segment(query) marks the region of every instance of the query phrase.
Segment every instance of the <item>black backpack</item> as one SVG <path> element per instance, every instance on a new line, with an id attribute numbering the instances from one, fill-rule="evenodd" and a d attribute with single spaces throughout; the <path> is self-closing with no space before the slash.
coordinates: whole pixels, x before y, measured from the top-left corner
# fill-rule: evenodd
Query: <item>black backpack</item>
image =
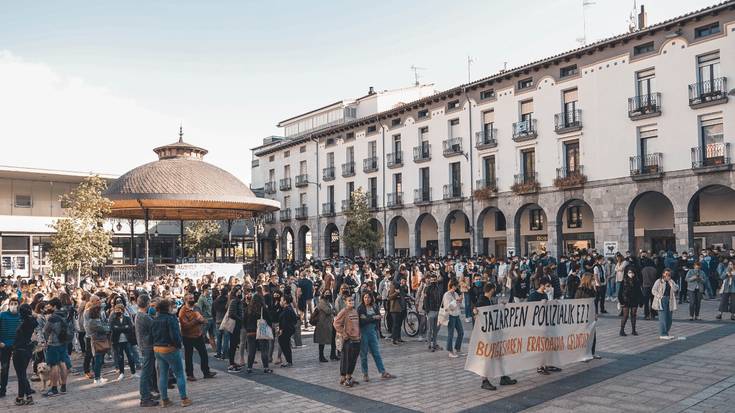
<path id="1" fill-rule="evenodd" d="M 50 322 L 57 323 L 61 326 L 57 335 L 60 342 L 65 343 L 70 339 L 69 334 L 69 329 L 67 323 L 67 321 L 56 315 L 49 320 Z"/>

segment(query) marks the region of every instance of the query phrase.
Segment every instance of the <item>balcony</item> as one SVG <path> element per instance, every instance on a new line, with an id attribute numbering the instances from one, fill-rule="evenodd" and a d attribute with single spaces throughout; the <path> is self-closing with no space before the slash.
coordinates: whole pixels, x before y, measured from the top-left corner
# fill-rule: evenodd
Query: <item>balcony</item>
<path id="1" fill-rule="evenodd" d="M 297 207 L 295 210 L 295 219 L 300 220 L 304 220 L 308 218 L 308 207 L 305 205 L 300 206 L 302 207 Z"/>
<path id="2" fill-rule="evenodd" d="M 692 168 L 695 173 L 705 173 L 731 170 L 732 166 L 731 159 L 729 155 L 730 143 L 712 143 L 704 146 L 691 148 Z"/>
<path id="3" fill-rule="evenodd" d="M 378 198 L 377 194 L 374 194 L 370 192 L 368 192 L 367 197 L 367 202 L 368 210 L 371 211 L 377 211 L 380 207 L 378 202 Z"/>
<path id="4" fill-rule="evenodd" d="M 497 196 L 497 178 L 491 177 L 487 177 L 482 179 L 478 179 L 476 182 L 475 189 L 473 193 L 473 198 L 480 200 L 486 200 Z"/>
<path id="5" fill-rule="evenodd" d="M 275 194 L 276 192 L 276 183 L 273 181 L 269 181 L 271 182 L 266 182 L 264 185 L 264 192 L 267 194 Z"/>
<path id="6" fill-rule="evenodd" d="M 342 164 L 342 177 L 350 177 L 355 176 L 355 163 L 356 162 L 353 161 Z"/>
<path id="7" fill-rule="evenodd" d="M 266 224 L 273 224 L 275 221 L 275 217 L 273 212 L 270 212 L 263 214 L 263 222 Z"/>
<path id="8" fill-rule="evenodd" d="M 342 200 L 341 205 L 341 211 L 344 212 L 348 211 L 352 205 L 352 201 L 348 199 L 344 199 L 346 200 Z"/>
<path id="9" fill-rule="evenodd" d="M 529 119 L 531 120 L 521 121 L 513 123 L 513 140 L 517 142 L 521 142 L 531 140 L 536 138 L 537 136 L 536 119 Z"/>
<path id="10" fill-rule="evenodd" d="M 572 168 L 566 167 L 557 168 L 556 173 L 557 173 L 556 178 L 554 181 L 554 185 L 558 188 L 563 189 L 570 189 L 581 188 L 586 183 L 587 179 L 583 172 L 583 165 L 577 165 Z"/>
<path id="11" fill-rule="evenodd" d="M 388 198 L 387 199 L 387 207 L 391 209 L 399 208 L 403 207 L 403 192 L 393 192 L 387 194 Z"/>
<path id="12" fill-rule="evenodd" d="M 490 129 L 486 129 L 482 131 L 476 132 L 476 150 L 483 150 L 497 147 L 497 142 L 496 138 L 497 134 L 497 129 L 494 128 Z"/>
<path id="13" fill-rule="evenodd" d="M 456 137 L 454 138 L 450 138 L 443 141 L 443 155 L 446 157 L 454 157 L 452 156 L 462 155 L 463 152 L 462 147 L 462 137 Z"/>
<path id="14" fill-rule="evenodd" d="M 628 112 L 630 120 L 636 120 L 649 118 L 659 116 L 661 115 L 661 93 L 652 93 L 649 94 L 632 97 L 628 99 Z"/>
<path id="15" fill-rule="evenodd" d="M 457 201 L 462 201 L 462 186 L 460 182 L 455 184 L 447 184 L 443 186 L 443 199 L 450 202 Z"/>
<path id="16" fill-rule="evenodd" d="M 279 189 L 282 191 L 287 191 L 291 189 L 292 185 L 291 178 L 287 177 L 288 178 L 284 178 L 280 179 L 279 184 Z"/>
<path id="17" fill-rule="evenodd" d="M 514 175 L 514 183 L 510 189 L 517 194 L 526 194 L 538 192 L 540 185 L 538 181 L 538 172 L 530 172 L 528 173 L 518 174 Z"/>
<path id="18" fill-rule="evenodd" d="M 714 79 L 703 81 L 689 85 L 689 106 L 694 109 L 728 102 L 726 80 L 725 76 Z"/>
<path id="19" fill-rule="evenodd" d="M 414 205 L 429 205 L 432 201 L 432 191 L 430 187 L 422 187 L 424 188 L 414 189 Z"/>
<path id="20" fill-rule="evenodd" d="M 300 187 L 304 187 L 308 185 L 308 174 L 300 174 L 295 177 L 295 187 L 299 188 Z"/>
<path id="21" fill-rule="evenodd" d="M 279 211 L 279 217 L 281 222 L 291 221 L 291 210 L 290 208 L 286 208 Z"/>
<path id="22" fill-rule="evenodd" d="M 640 180 L 657 179 L 663 177 L 662 158 L 662 153 L 652 153 L 640 156 L 631 156 L 629 161 L 630 163 L 630 174 L 632 179 L 637 181 Z"/>
<path id="23" fill-rule="evenodd" d="M 431 146 L 428 142 L 424 141 L 420 145 L 413 148 L 414 156 L 414 162 L 419 163 L 426 162 L 431 160 Z"/>
<path id="24" fill-rule="evenodd" d="M 378 156 L 372 156 L 365 159 L 364 158 L 363 166 L 363 170 L 366 174 L 367 173 L 377 172 L 379 168 Z"/>
<path id="25" fill-rule="evenodd" d="M 574 110 L 569 110 L 555 115 L 555 132 L 558 134 L 563 134 L 578 131 L 582 129 L 581 109 L 576 109 Z"/>
<path id="26" fill-rule="evenodd" d="M 331 181 L 335 179 L 335 169 L 334 165 L 329 167 L 323 168 L 323 180 L 326 181 Z"/>
<path id="27" fill-rule="evenodd" d="M 397 152 L 387 154 L 386 158 L 387 160 L 387 167 L 391 169 L 396 168 L 403 166 L 403 151 L 395 151 Z"/>
<path id="28" fill-rule="evenodd" d="M 321 215 L 324 217 L 331 217 L 335 215 L 335 206 L 333 202 L 327 202 L 322 204 L 322 208 Z"/>

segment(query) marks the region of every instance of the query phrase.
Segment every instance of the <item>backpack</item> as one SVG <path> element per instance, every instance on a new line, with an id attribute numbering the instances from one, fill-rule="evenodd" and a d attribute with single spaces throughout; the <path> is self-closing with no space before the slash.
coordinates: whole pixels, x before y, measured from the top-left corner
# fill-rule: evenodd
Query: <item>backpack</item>
<path id="1" fill-rule="evenodd" d="M 67 321 L 58 316 L 54 316 L 54 320 L 48 320 L 61 325 L 58 334 L 57 334 L 59 342 L 63 343 L 67 343 L 70 338 L 69 333 L 69 329 Z"/>

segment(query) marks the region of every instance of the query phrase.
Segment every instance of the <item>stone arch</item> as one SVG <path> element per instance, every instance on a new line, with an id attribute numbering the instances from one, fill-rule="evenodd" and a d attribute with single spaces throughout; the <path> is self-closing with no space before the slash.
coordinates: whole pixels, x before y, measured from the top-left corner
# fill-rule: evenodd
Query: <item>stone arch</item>
<path id="1" fill-rule="evenodd" d="M 261 240 L 261 251 L 262 256 L 261 259 L 266 262 L 277 259 L 279 256 L 278 239 L 279 237 L 278 232 L 275 228 L 271 228 L 266 237 Z"/>
<path id="2" fill-rule="evenodd" d="M 388 226 L 387 243 L 387 254 L 391 256 L 410 256 L 410 238 L 409 234 L 410 230 L 407 220 L 402 216 L 398 215 L 391 219 Z"/>
<path id="3" fill-rule="evenodd" d="M 514 218 L 514 244 L 515 254 L 521 256 L 527 256 L 536 253 L 546 251 L 548 240 L 547 223 L 548 225 L 547 215 L 544 209 L 537 203 L 527 203 L 520 207 L 516 212 Z"/>
<path id="4" fill-rule="evenodd" d="M 324 230 L 325 254 L 324 254 L 326 258 L 329 258 L 340 255 L 340 247 L 341 241 L 339 228 L 333 223 L 328 223 Z"/>
<path id="5" fill-rule="evenodd" d="M 637 253 L 641 249 L 653 251 L 657 253 L 662 250 L 676 250 L 674 211 L 674 206 L 671 200 L 661 192 L 655 191 L 646 191 L 637 195 L 631 202 L 628 209 L 628 228 L 629 248 Z"/>
<path id="6" fill-rule="evenodd" d="M 471 223 L 468 216 L 463 210 L 453 210 L 448 213 L 444 222 L 444 243 L 446 255 L 457 256 L 472 256 L 471 245 Z"/>
<path id="7" fill-rule="evenodd" d="M 581 250 L 595 248 L 594 221 L 594 213 L 591 207 L 586 201 L 577 198 L 573 198 L 564 202 L 559 208 L 556 215 L 556 236 L 558 255 L 567 254 Z"/>
<path id="8" fill-rule="evenodd" d="M 281 259 L 290 261 L 295 259 L 294 255 L 296 251 L 295 244 L 295 239 L 293 230 L 287 225 L 282 231 L 281 244 L 282 251 L 281 252 Z"/>
<path id="9" fill-rule="evenodd" d="M 417 219 L 415 225 L 415 238 L 416 242 L 414 255 L 421 256 L 421 255 L 436 256 L 439 250 L 438 224 L 435 218 L 429 213 L 422 213 Z"/>
<path id="10" fill-rule="evenodd" d="M 722 246 L 724 248 L 732 248 L 735 243 L 735 230 L 731 229 L 735 224 L 735 189 L 721 184 L 711 184 L 698 189 L 689 200 L 687 208 L 687 246 L 694 249 L 695 253 L 706 247 Z"/>
<path id="11" fill-rule="evenodd" d="M 475 227 L 477 251 L 481 255 L 493 255 L 497 257 L 506 256 L 507 246 L 507 237 L 506 233 L 507 225 L 506 219 L 504 213 L 497 207 L 491 206 L 482 210 L 478 216 L 477 223 Z"/>
<path id="12" fill-rule="evenodd" d="M 308 225 L 303 225 L 299 228 L 297 241 L 298 248 L 297 252 L 296 257 L 299 260 L 311 259 L 313 256 L 313 235 L 311 230 Z"/>

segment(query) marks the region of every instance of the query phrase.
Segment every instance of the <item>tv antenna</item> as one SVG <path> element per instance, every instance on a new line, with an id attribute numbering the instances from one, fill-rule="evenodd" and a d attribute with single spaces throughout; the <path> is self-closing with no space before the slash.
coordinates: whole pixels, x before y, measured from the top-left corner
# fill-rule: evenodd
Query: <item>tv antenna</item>
<path id="1" fill-rule="evenodd" d="M 471 66 L 473 62 L 474 64 L 474 59 L 470 56 L 468 54 L 467 59 L 467 67 L 468 83 L 472 82 L 471 81 Z"/>
<path id="2" fill-rule="evenodd" d="M 585 46 L 587 43 L 587 8 L 597 3 L 591 0 L 582 0 L 583 23 L 583 36 L 580 38 L 576 38 L 577 42 L 579 42 L 581 46 Z"/>
<path id="3" fill-rule="evenodd" d="M 629 32 L 633 32 L 637 30 L 638 29 L 637 18 L 636 19 L 637 7 L 636 0 L 633 0 L 633 7 L 630 13 L 628 24 Z"/>
<path id="4" fill-rule="evenodd" d="M 411 65 L 410 69 L 413 71 L 414 77 L 414 85 L 417 86 L 420 84 L 419 81 L 419 71 L 422 70 L 427 70 L 426 68 L 422 67 L 418 67 L 414 65 Z"/>

